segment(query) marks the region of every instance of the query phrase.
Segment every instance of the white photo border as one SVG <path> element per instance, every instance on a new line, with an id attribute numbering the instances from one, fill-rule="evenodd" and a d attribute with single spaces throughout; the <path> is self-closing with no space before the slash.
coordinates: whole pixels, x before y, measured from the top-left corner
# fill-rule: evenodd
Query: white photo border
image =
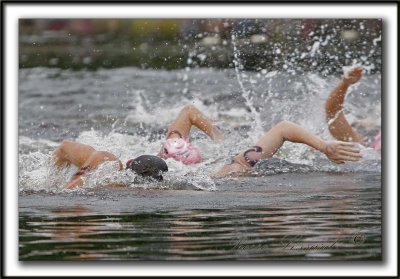
<path id="1" fill-rule="evenodd" d="M 3 245 L 3 275 L 10 276 L 143 276 L 262 276 L 397 276 L 397 195 L 397 122 L 398 30 L 397 3 L 323 4 L 270 4 L 266 3 L 254 4 L 144 4 L 115 4 L 111 2 L 98 4 L 32 3 L 2 2 L 4 34 L 3 75 L 5 120 L 5 138 L 3 172 L 6 176 L 3 185 Z M 18 45 L 18 18 L 244 18 L 383 18 L 383 49 L 384 67 L 382 79 L 384 85 L 383 100 L 383 121 L 384 135 L 383 156 L 384 160 L 383 211 L 383 262 L 326 262 L 322 263 L 296 262 L 237 262 L 233 263 L 217 262 L 201 263 L 182 262 L 129 262 L 129 264 L 115 263 L 56 263 L 52 262 L 40 263 L 23 263 L 18 261 Z"/>

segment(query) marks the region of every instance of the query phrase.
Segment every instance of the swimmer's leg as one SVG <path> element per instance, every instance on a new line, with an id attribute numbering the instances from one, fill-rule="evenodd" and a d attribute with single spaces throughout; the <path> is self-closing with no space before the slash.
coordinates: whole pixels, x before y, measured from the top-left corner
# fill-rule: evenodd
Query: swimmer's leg
<path id="1" fill-rule="evenodd" d="M 192 125 L 196 126 L 198 128 L 207 134 L 211 138 L 214 140 L 218 140 L 222 138 L 222 134 L 213 123 L 211 119 L 206 116 L 193 105 L 186 105 L 180 112 L 176 119 L 171 123 L 168 129 L 166 138 L 179 137 L 180 135 L 174 132 L 176 131 L 181 134 L 182 138 L 188 138 Z"/>
<path id="2" fill-rule="evenodd" d="M 356 67 L 345 74 L 341 81 L 337 86 L 330 94 L 327 100 L 325 105 L 326 117 L 330 133 L 337 139 L 343 141 L 350 141 L 354 142 L 363 143 L 362 136 L 355 131 L 348 122 L 344 115 L 342 111 L 343 107 L 344 100 L 349 86 L 357 82 L 361 78 L 362 74 L 362 68 Z"/>

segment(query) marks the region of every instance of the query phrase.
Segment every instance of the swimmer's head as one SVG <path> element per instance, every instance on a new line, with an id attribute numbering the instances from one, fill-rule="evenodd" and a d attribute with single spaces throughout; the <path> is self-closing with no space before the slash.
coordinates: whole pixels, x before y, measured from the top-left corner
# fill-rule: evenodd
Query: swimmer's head
<path id="1" fill-rule="evenodd" d="M 200 152 L 196 146 L 189 142 L 181 138 L 170 138 L 165 141 L 163 145 L 163 152 L 161 152 L 161 156 L 165 159 L 172 158 L 183 163 L 188 165 L 197 163 L 201 162 L 202 158 Z"/>
<path id="2" fill-rule="evenodd" d="M 149 155 L 142 155 L 134 159 L 129 160 L 126 165 L 126 169 L 130 169 L 131 170 L 140 176 L 146 178 L 151 178 L 161 182 L 163 178 L 162 174 L 168 171 L 168 166 L 164 160 L 157 156 Z"/>

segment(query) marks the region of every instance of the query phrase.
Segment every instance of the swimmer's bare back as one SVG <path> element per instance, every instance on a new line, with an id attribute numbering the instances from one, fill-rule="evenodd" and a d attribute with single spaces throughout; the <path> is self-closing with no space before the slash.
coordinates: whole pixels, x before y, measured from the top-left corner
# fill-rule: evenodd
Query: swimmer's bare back
<path id="1" fill-rule="evenodd" d="M 66 140 L 64 140 L 60 145 L 53 153 L 53 157 L 56 165 L 60 167 L 67 166 L 72 164 L 78 167 L 79 169 L 73 176 L 65 188 L 70 189 L 77 187 L 83 187 L 83 182 L 82 177 L 99 166 L 101 164 L 108 161 L 119 161 L 119 169 L 122 170 L 123 166 L 120 160 L 113 154 L 109 152 L 105 151 L 96 151 L 93 147 L 84 144 Z"/>

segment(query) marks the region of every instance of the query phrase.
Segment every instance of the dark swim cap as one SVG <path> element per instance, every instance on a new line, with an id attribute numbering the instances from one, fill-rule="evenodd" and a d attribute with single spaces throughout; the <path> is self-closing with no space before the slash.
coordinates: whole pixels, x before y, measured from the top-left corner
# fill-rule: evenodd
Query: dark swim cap
<path id="1" fill-rule="evenodd" d="M 163 179 L 162 173 L 168 171 L 168 167 L 165 161 L 159 157 L 151 155 L 142 155 L 134 159 L 129 160 L 126 165 L 126 169 L 130 169 L 139 175 L 146 178 L 152 178 L 158 181 L 162 181 Z"/>

